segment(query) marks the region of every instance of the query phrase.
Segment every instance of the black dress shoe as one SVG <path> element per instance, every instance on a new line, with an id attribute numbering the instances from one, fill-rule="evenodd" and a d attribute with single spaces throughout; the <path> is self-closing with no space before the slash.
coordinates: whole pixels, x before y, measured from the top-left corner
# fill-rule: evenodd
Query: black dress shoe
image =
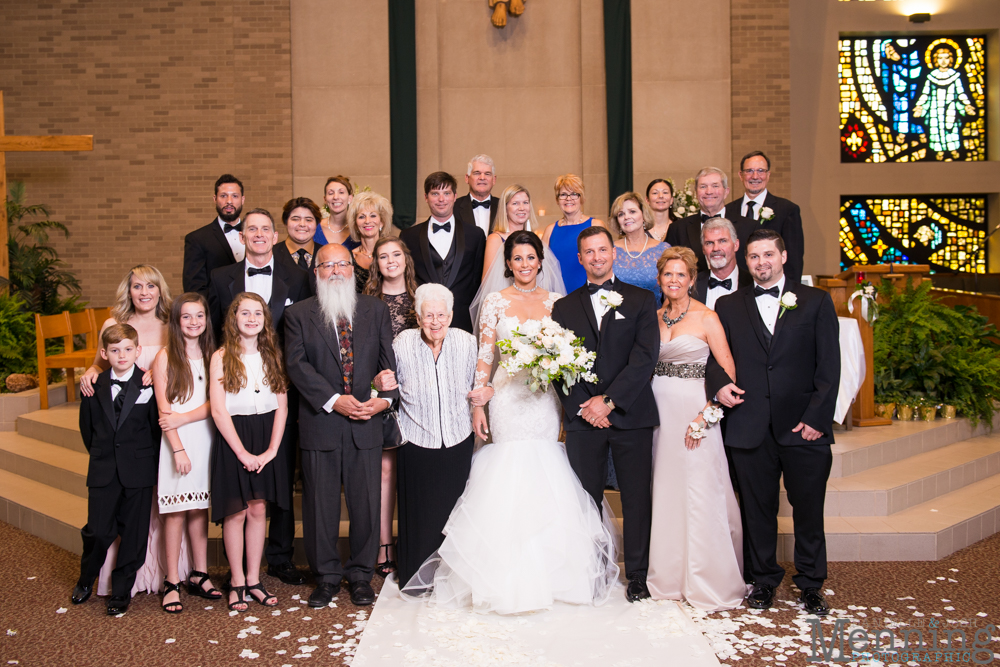
<path id="1" fill-rule="evenodd" d="M 752 592 L 747 596 L 746 601 L 749 607 L 757 609 L 769 609 L 772 605 L 776 588 L 763 584 L 755 584 Z"/>
<path id="2" fill-rule="evenodd" d="M 267 572 L 270 576 L 276 577 L 284 583 L 291 585 L 301 585 L 305 583 L 305 578 L 299 570 L 290 562 L 286 562 L 275 565 L 269 565 Z"/>
<path id="3" fill-rule="evenodd" d="M 93 584 L 88 586 L 80 583 L 77 583 L 72 592 L 71 597 L 71 602 L 76 605 L 86 602 L 90 597 L 93 591 Z"/>
<path id="4" fill-rule="evenodd" d="M 650 598 L 650 594 L 648 588 L 644 579 L 634 579 L 629 581 L 626 592 L 626 597 L 629 602 L 635 602 L 644 599 Z"/>
<path id="5" fill-rule="evenodd" d="M 824 597 L 818 588 L 814 587 L 810 587 L 803 590 L 798 601 L 802 602 L 807 612 L 813 614 L 820 616 L 826 616 L 829 612 L 829 608 Z"/>
<path id="6" fill-rule="evenodd" d="M 366 606 L 375 603 L 375 594 L 369 582 L 365 581 L 355 581 L 350 584 L 350 594 L 351 602 L 357 606 Z"/>
<path id="7" fill-rule="evenodd" d="M 332 583 L 324 582 L 320 582 L 309 597 L 308 602 L 308 606 L 314 608 L 321 608 L 329 605 L 337 591 L 339 587 Z"/>
<path id="8" fill-rule="evenodd" d="M 107 599 L 107 615 L 116 615 L 125 613 L 127 611 L 130 604 L 130 597 L 123 597 L 113 596 Z"/>

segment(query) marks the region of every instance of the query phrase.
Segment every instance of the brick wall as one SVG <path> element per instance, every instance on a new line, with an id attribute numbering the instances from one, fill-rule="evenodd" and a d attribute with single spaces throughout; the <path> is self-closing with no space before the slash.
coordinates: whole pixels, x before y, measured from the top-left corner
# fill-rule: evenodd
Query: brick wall
<path id="1" fill-rule="evenodd" d="M 247 198 L 245 210 L 260 205 L 276 211 L 291 194 L 291 100 L 289 0 L 164 0 L 44 1 L 40 3 L 0 2 L 0 88 L 4 91 L 7 134 L 94 134 L 93 153 L 7 153 L 7 179 L 26 182 L 28 203 L 46 203 L 54 219 L 64 221 L 72 231 L 69 239 L 58 238 L 53 243 L 81 280 L 85 297 L 95 305 L 108 305 L 125 270 L 144 261 L 160 268 L 174 293 L 180 292 L 184 234 L 210 221 L 215 214 L 212 199 L 214 179 L 229 171 L 244 180 Z"/>
<path id="2" fill-rule="evenodd" d="M 737 177 L 740 157 L 753 150 L 763 150 L 771 160 L 772 168 L 769 190 L 780 196 L 791 197 L 791 179 L 789 17 L 788 0 L 731 0 L 732 122 L 732 157 L 731 178 L 735 183 L 732 196 L 742 196 L 742 186 Z"/>

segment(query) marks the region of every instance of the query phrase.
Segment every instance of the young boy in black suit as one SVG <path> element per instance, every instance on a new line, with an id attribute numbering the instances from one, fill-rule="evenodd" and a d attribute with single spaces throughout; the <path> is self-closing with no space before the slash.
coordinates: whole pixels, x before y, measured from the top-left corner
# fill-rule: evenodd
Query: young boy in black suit
<path id="1" fill-rule="evenodd" d="M 87 484 L 89 490 L 87 523 L 82 530 L 83 548 L 80 578 L 72 593 L 71 602 L 81 604 L 89 598 L 109 548 L 117 537 L 121 537 L 116 566 L 112 573 L 112 593 L 107 603 L 107 615 L 123 614 L 128 608 L 136 573 L 145 561 L 153 488 L 157 481 L 161 432 L 157 407 L 152 388 L 142 385 L 143 372 L 134 365 L 141 351 L 136 330 L 127 324 L 118 324 L 106 328 L 101 337 L 101 355 L 112 367 L 100 375 L 95 383 L 93 397 L 82 396 L 80 412 L 80 432 L 90 456 Z"/>

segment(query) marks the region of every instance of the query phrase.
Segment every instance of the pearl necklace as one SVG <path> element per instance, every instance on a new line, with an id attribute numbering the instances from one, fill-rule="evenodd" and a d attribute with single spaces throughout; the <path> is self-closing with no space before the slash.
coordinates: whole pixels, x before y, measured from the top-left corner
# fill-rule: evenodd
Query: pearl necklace
<path id="1" fill-rule="evenodd" d="M 647 233 L 645 236 L 644 243 L 642 248 L 636 255 L 632 255 L 628 248 L 628 241 L 627 234 L 624 238 L 625 251 L 628 256 L 633 259 L 639 258 L 646 249 L 648 244 L 649 236 Z"/>
<path id="2" fill-rule="evenodd" d="M 517 291 L 524 293 L 532 293 L 538 289 L 538 284 L 530 289 L 525 289 L 518 287 L 516 283 L 512 283 L 512 287 Z"/>

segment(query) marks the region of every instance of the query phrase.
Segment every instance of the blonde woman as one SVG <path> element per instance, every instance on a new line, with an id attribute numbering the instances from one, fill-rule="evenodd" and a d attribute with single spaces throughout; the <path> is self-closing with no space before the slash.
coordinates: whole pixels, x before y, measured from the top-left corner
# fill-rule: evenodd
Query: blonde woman
<path id="1" fill-rule="evenodd" d="M 349 249 L 353 249 L 358 244 L 351 237 L 347 220 L 347 211 L 353 199 L 354 191 L 353 185 L 347 176 L 339 175 L 328 178 L 324 190 L 324 201 L 330 213 L 329 217 L 318 224 L 313 239 L 316 244 L 320 246 L 330 243 L 340 243 Z"/>
<path id="2" fill-rule="evenodd" d="M 356 292 L 362 293 L 368 280 L 373 259 L 375 245 L 378 240 L 387 235 L 392 223 L 393 209 L 388 199 L 374 192 L 361 192 L 356 195 L 347 211 L 347 219 L 351 237 L 358 245 L 352 251 Z"/>
<path id="3" fill-rule="evenodd" d="M 545 230 L 543 241 L 551 250 L 549 257 L 557 259 L 560 264 L 562 277 L 566 290 L 572 291 L 582 286 L 586 281 L 586 274 L 578 258 L 577 238 L 584 229 L 591 226 L 607 226 L 600 220 L 586 216 L 583 212 L 583 207 L 586 200 L 584 185 L 581 178 L 573 174 L 565 174 L 557 178 L 554 188 L 557 202 L 562 212 L 561 218 Z"/>
<path id="4" fill-rule="evenodd" d="M 669 244 L 657 241 L 651 231 L 656 223 L 653 212 L 643 197 L 637 192 L 625 192 L 616 199 L 611 207 L 609 223 L 610 229 L 618 238 L 614 245 L 617 249 L 614 261 L 614 275 L 624 281 L 653 292 L 656 296 L 658 306 L 662 299 L 661 292 L 658 282 L 657 261 Z"/>

